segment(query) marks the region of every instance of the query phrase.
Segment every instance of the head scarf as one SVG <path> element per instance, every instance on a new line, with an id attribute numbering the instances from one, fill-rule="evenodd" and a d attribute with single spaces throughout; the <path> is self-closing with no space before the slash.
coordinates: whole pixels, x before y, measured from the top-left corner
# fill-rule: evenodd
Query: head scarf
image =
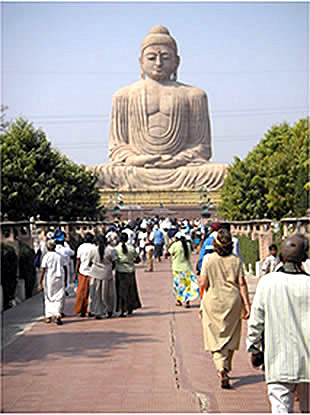
<path id="1" fill-rule="evenodd" d="M 212 232 L 217 231 L 219 230 L 221 226 L 220 222 L 214 222 L 211 226 L 211 230 Z"/>

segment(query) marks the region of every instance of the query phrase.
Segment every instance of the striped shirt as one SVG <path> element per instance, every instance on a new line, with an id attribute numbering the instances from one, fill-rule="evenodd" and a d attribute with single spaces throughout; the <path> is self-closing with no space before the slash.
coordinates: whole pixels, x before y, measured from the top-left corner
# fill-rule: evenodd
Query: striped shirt
<path id="1" fill-rule="evenodd" d="M 310 276 L 303 274 L 292 274 L 280 272 L 273 272 L 262 277 L 258 284 L 253 302 L 248 328 L 247 344 L 248 352 L 251 345 L 259 347 L 263 330 L 265 343 L 265 375 L 266 383 L 282 382 L 287 383 L 295 383 L 310 382 Z"/>

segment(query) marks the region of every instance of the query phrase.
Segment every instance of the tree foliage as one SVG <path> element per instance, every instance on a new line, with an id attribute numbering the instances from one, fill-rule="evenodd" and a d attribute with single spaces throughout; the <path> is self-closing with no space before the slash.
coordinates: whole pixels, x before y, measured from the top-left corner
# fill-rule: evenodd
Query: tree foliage
<path id="1" fill-rule="evenodd" d="M 292 127 L 286 122 L 272 127 L 256 147 L 242 160 L 236 156 L 232 166 L 228 167 L 228 173 L 221 194 L 221 202 L 218 207 L 218 214 L 229 220 L 246 220 L 252 218 L 266 218 L 278 220 L 287 215 L 298 216 L 304 216 L 309 205 L 309 140 L 310 128 L 309 124 L 310 118 L 298 120 Z"/>
<path id="2" fill-rule="evenodd" d="M 1 134 L 2 182 L 1 188 L 2 212 L 7 214 L 13 220 L 32 217 L 39 214 L 43 220 L 63 218 L 65 220 L 72 220 L 78 217 L 91 217 L 102 215 L 102 210 L 99 206 L 100 193 L 96 185 L 97 177 L 86 170 L 86 167 L 75 164 L 57 150 L 52 148 L 43 131 L 39 129 L 35 129 L 31 123 L 19 117 L 8 129 Z"/>
<path id="3" fill-rule="evenodd" d="M 0 132 L 6 131 L 9 126 L 9 122 L 6 119 L 6 114 L 5 114 L 8 108 L 9 107 L 1 104 L 0 105 Z"/>

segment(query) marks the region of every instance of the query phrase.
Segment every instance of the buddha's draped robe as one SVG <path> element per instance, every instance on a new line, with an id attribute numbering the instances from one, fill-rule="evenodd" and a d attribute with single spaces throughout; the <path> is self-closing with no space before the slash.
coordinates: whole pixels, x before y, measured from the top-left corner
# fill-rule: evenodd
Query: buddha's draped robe
<path id="1" fill-rule="evenodd" d="M 177 83 L 172 87 L 168 87 L 172 92 L 170 97 L 171 103 L 168 130 L 160 136 L 151 135 L 149 131 L 146 103 L 147 86 L 145 81 L 140 81 L 129 87 L 122 89 L 115 94 L 113 98 L 111 126 L 110 131 L 110 157 L 113 162 L 124 162 L 129 155 L 168 155 L 182 157 L 187 163 L 196 159 L 202 159 L 206 161 L 211 157 L 210 134 L 210 127 L 206 94 L 202 90 Z"/>
<path id="2" fill-rule="evenodd" d="M 105 189 L 132 190 L 165 190 L 198 189 L 205 185 L 215 190 L 221 187 L 226 173 L 226 165 L 207 162 L 211 156 L 211 139 L 207 97 L 203 90 L 176 82 L 168 86 L 165 92 L 165 100 L 169 100 L 169 123 L 165 132 L 157 136 L 150 133 L 147 112 L 147 95 L 149 86 L 146 81 L 142 80 L 128 87 L 120 89 L 113 98 L 109 145 L 110 145 L 110 163 L 91 168 L 99 174 L 99 184 Z M 177 160 L 181 160 L 183 165 L 176 168 L 137 167 L 129 163 L 126 158 L 141 155 L 151 155 L 170 156 Z"/>

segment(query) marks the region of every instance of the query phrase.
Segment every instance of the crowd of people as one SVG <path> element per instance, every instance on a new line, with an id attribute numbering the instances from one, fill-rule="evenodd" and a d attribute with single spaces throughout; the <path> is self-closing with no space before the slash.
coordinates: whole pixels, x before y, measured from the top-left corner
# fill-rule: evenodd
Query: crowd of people
<path id="1" fill-rule="evenodd" d="M 147 219 L 115 223 L 109 226 L 105 233 L 96 236 L 91 233 L 85 233 L 83 242 L 75 250 L 71 247 L 65 232 L 59 228 L 55 230 L 46 232 L 40 244 L 40 255 L 41 271 L 38 291 L 44 290 L 45 321 L 49 323 L 54 320 L 57 325 L 63 325 L 65 299 L 69 292 L 72 284 L 76 284 L 76 299 L 73 312 L 83 317 L 94 317 L 95 319 L 110 318 L 114 315 L 121 317 L 126 317 L 141 306 L 135 272 L 135 266 L 139 263 L 145 263 L 145 272 L 154 272 L 154 262 L 160 262 L 165 257 L 172 255 L 175 286 L 178 304 L 189 306 L 189 302 L 195 300 L 199 295 L 199 287 L 191 263 L 191 254 L 194 243 L 198 246 L 201 240 L 201 236 L 205 230 L 199 220 L 191 223 L 186 220 L 178 221 L 156 217 Z M 181 246 L 185 246 L 186 255 L 182 254 Z"/>
<path id="2" fill-rule="evenodd" d="M 145 263 L 145 272 L 152 272 L 161 259 L 171 257 L 171 279 L 177 306 L 190 307 L 192 302 L 200 298 L 200 312 L 205 350 L 211 352 L 220 380 L 220 386 L 225 389 L 231 389 L 229 373 L 232 369 L 233 354 L 240 344 L 242 318 L 248 321 L 247 349 L 250 354 L 253 367 L 264 370 L 273 413 L 288 413 L 293 411 L 294 395 L 298 391 L 301 412 L 310 412 L 310 364 L 309 360 L 310 320 L 310 276 L 306 273 L 308 242 L 303 234 L 297 234 L 283 241 L 279 255 L 275 244 L 269 246 L 270 255 L 263 262 L 262 273 L 251 308 L 238 239 L 232 236 L 228 224 L 215 222 L 211 225 L 203 226 L 200 221 L 176 220 L 155 217 L 126 223 L 116 223 L 110 226 L 105 233 L 96 237 L 90 233 L 86 234 L 83 242 L 77 249 L 73 282 L 78 281 L 74 312 L 82 317 L 110 318 L 114 315 L 125 318 L 141 307 L 135 271 L 136 264 Z M 66 241 L 64 232 L 58 228 L 54 234 L 47 233 L 46 252 L 42 257 L 40 282 L 38 289 L 44 291 L 46 323 L 54 318 L 57 325 L 62 324 L 66 294 L 70 281 L 70 262 L 75 253 Z M 197 262 L 193 268 L 192 252 L 198 254 Z"/>

